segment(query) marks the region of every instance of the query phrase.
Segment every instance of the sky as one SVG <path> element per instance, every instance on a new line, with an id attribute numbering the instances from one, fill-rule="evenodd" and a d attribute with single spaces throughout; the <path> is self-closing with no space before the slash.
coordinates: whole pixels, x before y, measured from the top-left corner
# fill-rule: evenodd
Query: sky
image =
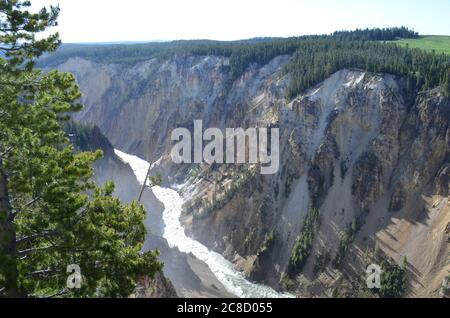
<path id="1" fill-rule="evenodd" d="M 52 29 L 52 33 L 58 30 L 64 43 L 139 41 L 194 39 L 234 40 L 258 37 L 284 37 L 309 34 L 319 34 L 330 33 L 336 30 L 351 30 L 356 28 L 400 26 L 404 25 L 417 31 L 421 34 L 450 35 L 450 0 L 273 0 L 56 0 L 31 0 L 34 8 L 59 4 L 61 11 L 58 27 Z"/>

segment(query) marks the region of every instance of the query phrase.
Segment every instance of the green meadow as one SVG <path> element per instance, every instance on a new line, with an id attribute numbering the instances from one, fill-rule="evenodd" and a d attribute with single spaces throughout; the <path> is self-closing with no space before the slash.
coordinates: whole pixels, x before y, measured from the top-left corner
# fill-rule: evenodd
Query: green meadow
<path id="1" fill-rule="evenodd" d="M 450 54 L 450 36 L 436 36 L 430 35 L 428 36 L 421 36 L 417 39 L 402 39 L 392 42 L 402 45 L 407 46 L 411 48 L 417 48 L 429 51 L 433 51 L 433 50 L 437 53 L 443 53 Z"/>

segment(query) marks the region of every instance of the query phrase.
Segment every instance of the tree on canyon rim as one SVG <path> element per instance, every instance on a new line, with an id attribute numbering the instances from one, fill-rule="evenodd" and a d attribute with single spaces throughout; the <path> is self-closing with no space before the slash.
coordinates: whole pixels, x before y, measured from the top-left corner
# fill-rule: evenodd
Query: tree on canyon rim
<path id="1" fill-rule="evenodd" d="M 58 33 L 38 40 L 37 34 L 57 24 L 59 7 L 44 8 L 35 13 L 29 11 L 31 5 L 29 1 L 11 0 L 0 0 L 0 297 L 88 297 L 92 296 L 125 297 L 132 293 L 138 279 L 142 276 L 151 276 L 162 267 L 157 252 L 141 252 L 145 235 L 144 219 L 146 210 L 137 203 L 123 204 L 112 195 L 115 187 L 111 182 L 100 188 L 91 179 L 93 172 L 92 163 L 101 156 L 101 151 L 76 153 L 60 127 L 70 113 L 80 110 L 82 106 L 77 102 L 81 95 L 73 75 L 56 71 L 43 72 L 35 67 L 35 62 L 43 53 L 54 51 L 60 44 Z M 67 269 L 70 264 L 77 264 L 81 272 L 81 284 L 72 289 L 67 287 L 68 276 Z"/>

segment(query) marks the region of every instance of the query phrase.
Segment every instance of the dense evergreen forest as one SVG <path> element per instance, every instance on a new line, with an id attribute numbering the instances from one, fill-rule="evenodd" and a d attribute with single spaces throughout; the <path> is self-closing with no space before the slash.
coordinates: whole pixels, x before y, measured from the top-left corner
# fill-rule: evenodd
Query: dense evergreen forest
<path id="1" fill-rule="evenodd" d="M 357 29 L 353 31 L 337 31 L 332 34 L 333 39 L 343 41 L 391 41 L 402 38 L 405 39 L 414 39 L 419 37 L 418 33 L 405 27 L 395 27 L 391 28 L 387 28 L 361 29 Z"/>
<path id="2" fill-rule="evenodd" d="M 373 72 L 383 72 L 407 77 L 407 90 L 413 92 L 428 89 L 443 85 L 446 93 L 450 95 L 450 55 L 428 53 L 421 50 L 404 48 L 394 45 L 388 45 L 380 42 L 354 41 L 319 40 L 317 41 L 305 41 L 296 52 L 292 60 L 285 68 L 285 72 L 293 74 L 293 79 L 287 93 L 287 98 L 293 98 L 306 89 L 318 83 L 333 73 L 344 68 L 358 68 Z"/>
<path id="3" fill-rule="evenodd" d="M 286 38 L 263 38 L 229 42 L 205 40 L 181 41 L 127 45 L 69 45 L 61 48 L 58 52 L 42 59 L 40 64 L 49 67 L 58 65 L 73 55 L 104 63 L 134 63 L 152 58 L 166 58 L 172 55 L 216 55 L 230 58 L 229 72 L 231 81 L 242 75 L 251 64 L 263 65 L 279 55 L 293 55 L 292 61 L 285 67 L 285 73 L 292 74 L 293 79 L 286 95 L 290 100 L 306 89 L 318 83 L 341 68 L 359 68 L 374 72 L 384 72 L 407 77 L 409 88 L 415 91 L 443 85 L 446 93 L 450 95 L 450 55 L 431 53 L 416 49 L 411 49 L 384 42 L 400 38 L 418 38 L 417 33 L 404 27 L 398 28 L 381 28 L 350 31 L 341 31 L 328 35 L 316 35 Z"/>

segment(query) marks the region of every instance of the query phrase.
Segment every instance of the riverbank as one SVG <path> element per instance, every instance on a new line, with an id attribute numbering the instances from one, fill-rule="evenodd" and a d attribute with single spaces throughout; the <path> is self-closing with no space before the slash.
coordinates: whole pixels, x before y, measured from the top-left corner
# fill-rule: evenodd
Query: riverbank
<path id="1" fill-rule="evenodd" d="M 265 285 L 253 283 L 247 280 L 244 275 L 235 269 L 233 264 L 218 253 L 210 250 L 205 246 L 199 242 L 187 236 L 180 222 L 181 213 L 183 201 L 178 192 L 172 189 L 156 186 L 151 189 L 152 194 L 164 205 L 164 210 L 162 214 L 163 224 L 164 222 L 162 236 L 167 242 L 170 248 L 177 248 L 181 252 L 192 255 L 198 260 L 205 263 L 218 281 L 223 285 L 228 293 L 244 298 L 267 298 L 294 297 L 287 293 L 280 293 Z M 138 157 L 116 150 L 116 154 L 123 160 L 129 164 L 133 170 L 139 183 L 143 184 L 150 164 Z M 205 279 L 208 276 L 201 276 Z M 208 284 L 212 281 L 208 281 Z"/>
<path id="2" fill-rule="evenodd" d="M 144 246 L 143 251 L 158 249 L 160 252 L 160 259 L 164 264 L 163 274 L 172 282 L 179 297 L 186 298 L 230 298 L 237 297 L 228 292 L 222 284 L 217 279 L 206 264 L 190 254 L 182 253 L 176 248 L 170 248 L 167 242 L 162 236 L 164 224 L 162 218 L 164 210 L 164 205 L 158 200 L 150 189 L 145 189 L 142 199 L 142 203 L 148 212 L 145 224 L 148 232 Z M 139 171 L 148 169 L 148 163 L 135 157 L 116 150 L 116 155 L 133 169 L 135 176 L 141 185 L 145 175 L 139 174 Z"/>

